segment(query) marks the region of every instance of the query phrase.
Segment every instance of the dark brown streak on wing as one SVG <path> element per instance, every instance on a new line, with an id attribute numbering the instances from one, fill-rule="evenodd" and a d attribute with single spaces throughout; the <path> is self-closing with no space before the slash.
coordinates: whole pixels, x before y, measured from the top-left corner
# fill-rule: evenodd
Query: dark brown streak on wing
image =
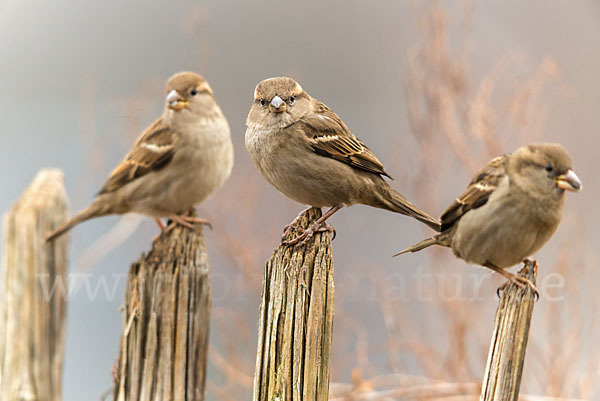
<path id="1" fill-rule="evenodd" d="M 446 210 L 441 217 L 442 231 L 447 230 L 466 213 L 470 210 L 478 208 L 484 205 L 505 176 L 506 167 L 505 164 L 507 159 L 506 156 L 500 156 L 493 159 L 489 162 L 479 171 L 466 189 Z"/>
<path id="2" fill-rule="evenodd" d="M 145 132 L 138 140 L 134 146 L 124 159 L 113 171 L 99 194 L 115 191 L 130 182 L 152 171 L 160 170 L 170 162 L 174 154 L 173 143 L 173 134 L 167 125 L 159 118 L 147 128 Z"/>
<path id="3" fill-rule="evenodd" d="M 318 103 L 316 113 L 303 118 L 299 121 L 305 133 L 311 140 L 311 147 L 318 154 L 338 160 L 352 166 L 372 173 L 391 177 L 385 170 L 383 166 L 370 149 L 357 138 L 351 132 L 339 117 L 324 104 Z"/>

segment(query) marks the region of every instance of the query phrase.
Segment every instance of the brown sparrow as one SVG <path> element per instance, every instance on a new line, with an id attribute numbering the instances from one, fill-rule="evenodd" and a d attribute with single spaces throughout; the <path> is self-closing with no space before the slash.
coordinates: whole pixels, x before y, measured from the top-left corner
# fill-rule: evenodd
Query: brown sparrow
<path id="1" fill-rule="evenodd" d="M 358 203 L 388 210 L 412 217 L 439 231 L 440 223 L 434 218 L 417 208 L 391 187 L 381 176 L 390 177 L 372 151 L 357 138 L 337 115 L 324 104 L 313 98 L 292 78 L 272 78 L 260 82 L 255 89 L 253 103 L 247 118 L 245 140 L 246 146 L 255 164 L 268 182 L 285 195 L 297 202 L 315 207 L 331 207 L 328 211 L 302 234 L 285 244 L 303 243 L 316 231 L 331 228 L 325 224 L 326 219 L 345 206 L 350 206 Z M 297 218 L 285 229 L 296 228 Z"/>
<path id="2" fill-rule="evenodd" d="M 217 103 L 211 88 L 202 76 L 191 72 L 181 72 L 170 77 L 166 85 L 166 105 L 163 114 L 146 129 L 120 164 L 115 168 L 91 205 L 77 214 L 71 219 L 48 236 L 47 240 L 52 240 L 77 224 L 89 219 L 106 215 L 136 212 L 154 217 L 161 228 L 165 228 L 159 218 L 165 217 L 176 223 L 191 227 L 193 223 L 205 223 L 207 221 L 185 215 L 192 208 L 203 201 L 229 177 L 233 163 L 233 150 L 228 123 Z"/>
<path id="3" fill-rule="evenodd" d="M 582 189 L 581 182 L 573 170 L 570 156 L 560 144 L 542 143 L 520 148 L 511 154 L 494 158 L 477 173 L 467 188 L 441 216 L 441 232 L 398 253 L 416 252 L 432 245 L 448 246 L 458 258 L 489 268 L 521 285 L 526 284 L 536 289 L 529 281 L 504 270 L 520 262 L 540 249 L 553 235 L 561 220 L 565 198 L 565 191 L 578 191 Z"/>

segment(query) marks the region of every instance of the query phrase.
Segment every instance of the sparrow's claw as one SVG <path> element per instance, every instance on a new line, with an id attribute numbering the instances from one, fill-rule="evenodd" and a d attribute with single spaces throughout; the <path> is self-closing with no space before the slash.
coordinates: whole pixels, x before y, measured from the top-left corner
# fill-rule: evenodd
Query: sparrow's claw
<path id="1" fill-rule="evenodd" d="M 515 283 L 518 287 L 523 288 L 529 287 L 533 291 L 536 301 L 539 300 L 539 293 L 536 286 L 528 279 L 524 277 L 516 275 L 510 275 L 512 276 L 507 276 L 508 280 L 499 287 L 498 287 L 496 291 L 498 298 L 500 298 L 500 292 L 505 290 L 507 286 L 511 283 Z"/>
<path id="2" fill-rule="evenodd" d="M 314 235 L 314 230 L 312 230 L 310 226 L 309 228 L 305 230 L 299 235 L 289 240 L 284 240 L 283 238 L 281 244 L 285 246 L 287 246 L 299 244 L 298 246 L 305 243 L 308 239 Z"/>
<path id="3" fill-rule="evenodd" d="M 536 287 L 530 280 L 526 278 L 512 273 L 496 266 L 490 263 L 484 264 L 484 266 L 500 274 L 509 280 L 497 289 L 497 296 L 500 297 L 500 292 L 506 288 L 509 283 L 515 283 L 518 287 L 523 288 L 528 286 L 532 289 L 537 301 L 539 298 L 539 294 Z M 536 265 L 538 263 L 534 262 Z"/>
<path id="4" fill-rule="evenodd" d="M 313 207 L 309 207 L 298 214 L 291 223 L 283 227 L 282 244 L 285 240 L 285 238 L 292 230 L 294 231 L 298 229 L 298 225 L 304 213 L 308 210 L 312 208 Z"/>
<path id="5" fill-rule="evenodd" d="M 307 241 L 317 232 L 331 231 L 333 234 L 333 238 L 335 238 L 335 230 L 330 226 L 326 224 L 326 220 L 343 207 L 344 206 L 333 206 L 324 214 L 319 218 L 312 223 L 303 233 L 296 237 L 292 239 L 287 241 L 282 239 L 282 245 L 286 246 L 291 245 L 295 245 L 298 247 L 306 244 Z M 294 224 L 298 218 L 305 212 L 303 212 L 291 223 Z"/>
<path id="6" fill-rule="evenodd" d="M 165 226 L 163 222 L 158 218 L 154 218 L 161 229 L 161 232 L 152 239 L 154 244 L 164 233 L 165 235 L 174 229 L 177 225 L 181 225 L 191 229 L 195 229 L 194 224 L 202 224 L 206 225 L 212 230 L 212 224 L 208 220 L 196 217 L 185 215 L 179 215 L 172 213 L 165 213 L 165 217 L 169 219 L 169 223 Z"/>
<path id="7" fill-rule="evenodd" d="M 186 222 L 194 224 L 200 224 L 205 225 L 212 230 L 213 227 L 210 221 L 201 218 L 188 216 L 181 216 Z"/>
<path id="8" fill-rule="evenodd" d="M 286 237 L 289 233 L 297 230 L 298 228 L 298 223 L 299 219 L 295 219 L 293 222 L 285 226 L 284 226 L 282 238 L 282 242 L 284 241 Z"/>
<path id="9" fill-rule="evenodd" d="M 156 217 L 155 220 L 161 231 L 162 233 L 166 227 L 162 220 L 160 218 Z"/>
<path id="10" fill-rule="evenodd" d="M 172 213 L 170 213 L 165 216 L 171 220 L 171 221 L 166 228 L 164 232 L 168 232 L 173 229 L 175 224 L 183 225 L 184 226 L 193 229 L 195 224 L 204 224 L 208 226 L 208 227 L 212 229 L 212 224 L 207 220 L 196 217 L 184 215 L 179 215 Z"/>
<path id="11" fill-rule="evenodd" d="M 335 238 L 335 229 L 331 226 L 324 223 L 314 222 L 301 234 L 290 240 L 286 241 L 282 241 L 282 245 L 286 246 L 295 245 L 297 248 L 303 246 L 313 237 L 315 233 L 320 232 L 324 232 L 329 231 L 333 233 L 333 237 Z"/>
<path id="12" fill-rule="evenodd" d="M 326 232 L 328 231 L 332 233 L 332 240 L 335 239 L 336 235 L 336 231 L 335 228 L 327 224 L 324 224 L 314 230 L 316 231 L 314 232 Z"/>
<path id="13" fill-rule="evenodd" d="M 174 229 L 177 224 L 181 224 L 193 229 L 194 228 L 191 224 L 187 223 L 183 224 L 181 223 L 177 223 L 173 220 L 171 220 L 167 225 L 162 227 L 161 232 L 154 237 L 152 243 L 153 241 L 153 244 L 160 239 L 162 235 L 166 235 L 167 234 Z"/>
<path id="14" fill-rule="evenodd" d="M 288 246 L 291 245 L 295 245 L 296 249 L 302 247 L 300 246 L 304 246 L 314 235 L 315 231 L 311 228 L 310 227 L 301 234 L 293 239 L 289 241 L 284 241 L 284 245 Z"/>

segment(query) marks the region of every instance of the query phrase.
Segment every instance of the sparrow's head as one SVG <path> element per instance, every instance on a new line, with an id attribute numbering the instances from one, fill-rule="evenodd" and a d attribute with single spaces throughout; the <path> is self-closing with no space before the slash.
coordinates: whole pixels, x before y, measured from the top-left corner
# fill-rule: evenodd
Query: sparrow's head
<path id="1" fill-rule="evenodd" d="M 582 188 L 582 184 L 580 180 L 573 170 L 571 158 L 565 148 L 561 144 L 545 143 L 540 144 L 533 144 L 519 149 L 515 152 L 512 166 L 517 173 L 517 179 L 524 179 L 522 183 L 524 188 L 529 191 L 536 191 L 541 194 L 552 193 L 561 196 L 566 191 L 579 192 Z"/>
<path id="2" fill-rule="evenodd" d="M 215 103 L 212 90 L 207 82 L 201 75 L 191 72 L 179 72 L 168 79 L 166 86 L 166 108 L 173 113 L 180 113 L 184 110 L 193 113 L 204 113 L 212 111 L 213 106 Z"/>
<path id="3" fill-rule="evenodd" d="M 297 82 L 290 78 L 284 77 L 265 79 L 257 85 L 254 92 L 254 98 L 252 106 L 247 119 L 247 125 L 270 126 L 275 126 L 282 128 L 290 125 L 296 122 L 311 110 L 311 98 L 302 88 Z"/>

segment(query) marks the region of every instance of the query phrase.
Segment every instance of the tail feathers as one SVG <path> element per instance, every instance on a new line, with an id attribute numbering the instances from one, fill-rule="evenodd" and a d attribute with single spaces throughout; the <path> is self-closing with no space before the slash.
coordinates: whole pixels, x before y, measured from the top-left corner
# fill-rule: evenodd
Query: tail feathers
<path id="1" fill-rule="evenodd" d="M 414 218 L 430 227 L 439 233 L 441 230 L 441 225 L 440 221 L 421 210 L 414 205 L 397 192 L 390 188 L 390 194 L 391 210 Z"/>
<path id="2" fill-rule="evenodd" d="M 441 245 L 437 236 L 435 236 L 431 237 L 419 242 L 404 250 L 392 256 L 397 256 L 410 252 L 417 252 L 428 247 L 432 245 Z"/>
<path id="3" fill-rule="evenodd" d="M 86 220 L 103 215 L 103 213 L 100 213 L 100 208 L 94 203 L 74 216 L 68 221 L 60 226 L 52 232 L 47 236 L 45 241 L 47 242 L 51 241 L 60 236 L 73 227 L 78 224 Z"/>

